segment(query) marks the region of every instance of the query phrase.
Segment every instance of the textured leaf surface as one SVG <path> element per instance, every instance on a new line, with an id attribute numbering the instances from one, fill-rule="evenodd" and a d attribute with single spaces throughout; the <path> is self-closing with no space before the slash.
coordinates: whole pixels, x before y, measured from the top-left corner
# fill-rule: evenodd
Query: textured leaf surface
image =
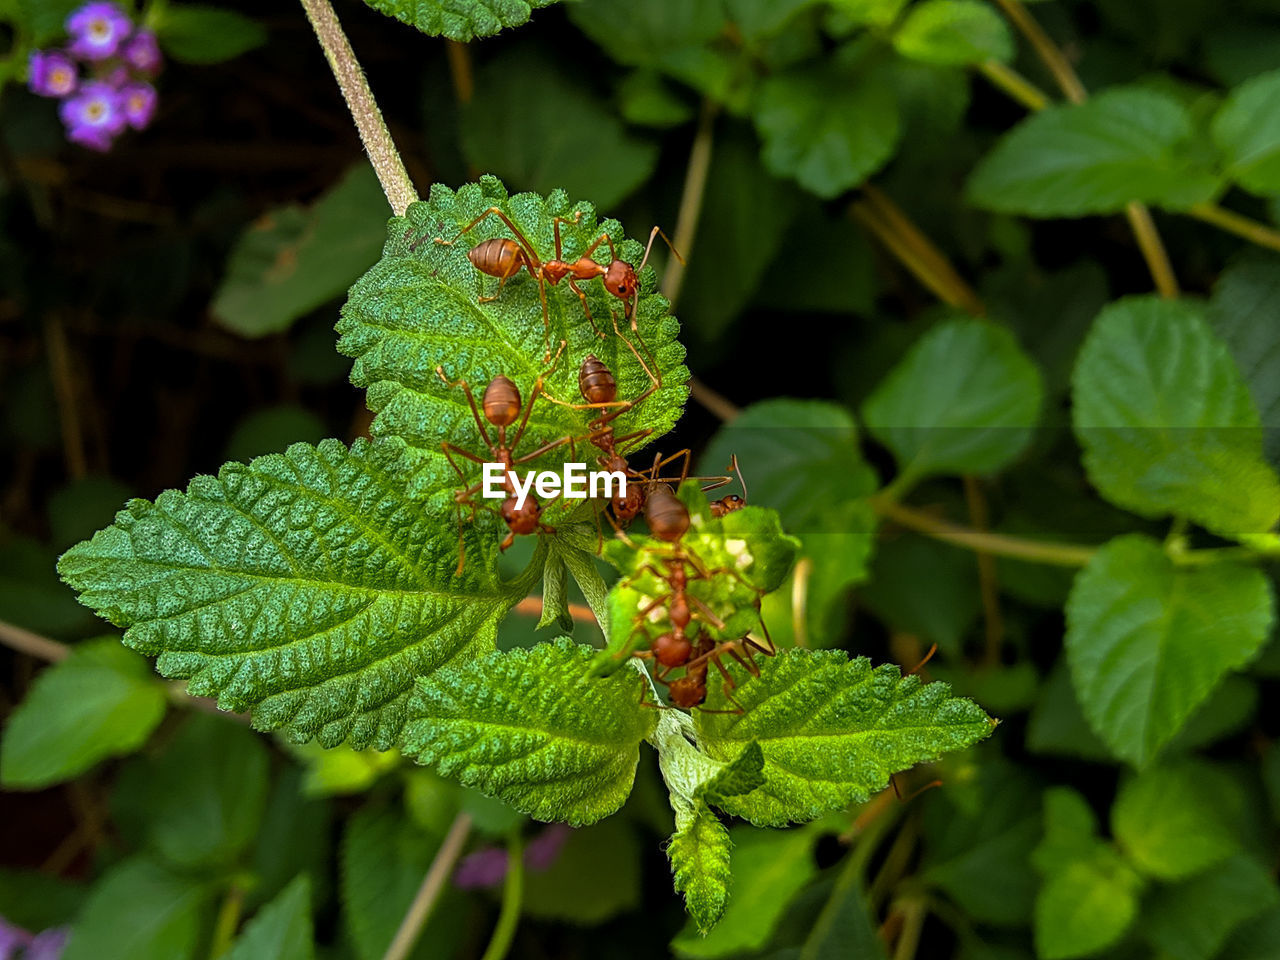
<path id="1" fill-rule="evenodd" d="M 339 350 L 354 358 L 351 382 L 369 389 L 368 404 L 377 414 L 371 429 L 375 437 L 400 436 L 426 465 L 411 481 L 412 496 L 432 498 L 439 510 L 452 509 L 452 493 L 461 483 L 441 452 L 442 439 L 483 456 L 486 452 L 462 390 L 445 385 L 434 371 L 440 365 L 451 379 L 466 377 L 478 398 L 491 378 L 503 373 L 514 381 L 527 403 L 538 374 L 545 372 L 543 315 L 537 283 L 525 272 L 507 282 L 499 299 L 481 305 L 476 298 L 493 295 L 499 281 L 478 272 L 467 258 L 468 249 L 484 240 L 512 234 L 497 217 L 489 217 L 452 245 L 435 244 L 434 239 L 452 239 L 475 217 L 494 205 L 507 212 L 543 259 L 554 254 L 552 217 L 583 213 L 579 225 L 562 225 L 564 257 L 574 259 L 605 230 L 621 256 L 638 265 L 642 249 L 633 241 L 625 241 L 616 220 L 597 224 L 589 204 L 570 205 L 564 193 L 556 190 L 547 198 L 525 193 L 509 198 L 500 181 L 487 176 L 454 192 L 438 184 L 432 188 L 430 201 L 412 205 L 405 217 L 392 219 L 383 258 L 353 287 L 339 323 Z M 584 285 L 593 316 L 610 330 L 603 340 L 595 335 L 580 303 L 566 284 L 547 289 L 553 344 L 565 339 L 567 347 L 545 382 L 545 392 L 565 402 L 581 402 L 577 380 L 580 363 L 589 352 L 603 361 L 618 379 L 618 398 L 636 398 L 651 385 L 638 358 L 611 329 L 610 310 L 621 313 L 621 301 L 605 293 L 599 280 Z M 661 370 L 663 389 L 612 422 L 619 435 L 647 428 L 655 441 L 676 422 L 687 395 L 683 347 L 674 339 L 679 324 L 667 314 L 667 300 L 647 291 L 639 296 L 638 330 Z M 536 404 L 518 454 L 550 441 L 585 434 L 590 413 L 543 401 Z M 529 469 L 558 469 L 568 457 L 566 447 L 528 464 Z M 489 530 L 504 529 L 497 517 L 482 511 L 479 518 Z M 607 263 L 608 248 L 603 243 L 593 255 Z M 646 271 L 641 289 L 653 290 L 653 276 Z"/>
<path id="2" fill-rule="evenodd" d="M 505 28 L 518 26 L 529 21 L 532 10 L 548 6 L 556 0 L 364 0 L 370 7 L 414 27 L 428 35 L 445 37 L 462 42 L 493 35 Z"/>
<path id="3" fill-rule="evenodd" d="M 459 669 L 441 673 L 423 681 L 411 706 L 411 719 L 405 731 L 405 753 L 538 819 L 585 825 L 617 811 L 630 793 L 639 756 L 639 743 L 653 731 L 657 713 L 639 703 L 640 682 L 629 670 L 608 678 L 586 679 L 594 651 L 563 638 L 553 643 L 491 655 Z"/>
<path id="4" fill-rule="evenodd" d="M 930 331 L 886 377 L 864 404 L 862 413 L 870 432 L 893 451 L 903 474 L 915 479 L 933 473 L 988 473 L 1006 465 L 1026 448 L 1039 415 L 1043 394 L 1042 376 L 1007 330 L 980 321 L 961 320 L 944 323 Z"/>
<path id="5" fill-rule="evenodd" d="M 186 960 L 195 956 L 200 939 L 204 910 L 211 891 L 199 882 L 177 875 L 147 859 L 134 857 L 117 864 L 99 880 L 72 928 L 71 937 L 61 955 L 62 960 Z"/>
<path id="6" fill-rule="evenodd" d="M 245 337 L 260 337 L 287 329 L 293 321 L 340 295 L 378 258 L 385 237 L 386 205 L 376 176 L 369 165 L 361 162 L 307 209 L 289 205 L 269 212 L 242 233 L 228 259 L 226 272 L 210 309 L 222 325 Z"/>
<path id="7" fill-rule="evenodd" d="M 774 175 L 795 179 L 801 186 L 823 198 L 832 198 L 862 182 L 889 159 L 901 133 L 898 107 L 888 71 L 861 68 L 844 60 L 828 60 L 815 65 L 805 65 L 769 78 L 762 84 L 753 119 L 764 145 L 762 158 L 765 165 Z"/>
<path id="8" fill-rule="evenodd" d="M 1110 502 L 1150 518 L 1170 514 L 1185 517 L 1225 536 L 1265 532 L 1280 518 L 1280 481 L 1263 459 L 1259 414 L 1225 344 L 1215 337 L 1196 306 L 1146 297 L 1121 300 L 1102 310 L 1081 350 L 1073 376 L 1073 425 L 1084 452 L 1084 464 L 1090 480 Z"/>
<path id="9" fill-rule="evenodd" d="M 1220 108 L 1212 123 L 1212 135 L 1226 161 L 1228 175 L 1248 190 L 1265 195 L 1280 192 L 1280 120 L 1275 109 L 1275 103 L 1280 94 L 1280 71 L 1273 71 L 1250 79 L 1234 90 Z"/>
<path id="10" fill-rule="evenodd" d="M 1012 58 L 1014 50 L 1013 41 L 1007 25 L 993 7 L 980 0 L 927 0 L 913 7 L 899 30 L 894 34 L 893 43 L 899 53 L 909 58 L 937 65 L 968 65 L 992 59 L 1006 62 Z"/>
<path id="11" fill-rule="evenodd" d="M 795 650 L 760 660 L 761 676 L 749 679 L 744 669 L 735 664 L 729 668 L 739 686 L 733 695 L 745 710 L 742 715 L 695 712 L 699 743 L 709 756 L 722 761 L 732 760 L 755 739 L 764 754 L 764 784 L 753 792 L 721 800 L 722 809 L 762 826 L 809 820 L 866 798 L 886 785 L 891 774 L 979 741 L 989 734 L 994 724 L 973 702 L 952 696 L 945 683 L 922 684 L 917 676 L 903 677 L 892 664 L 873 669 L 866 658 L 850 660 L 841 652 Z M 723 708 L 726 704 L 717 684 L 712 684 L 708 707 Z"/>
<path id="12" fill-rule="evenodd" d="M 68 659 L 42 672 L 24 702 L 9 716 L 0 745 L 0 780 L 7 788 L 39 788 L 79 775 L 104 758 L 131 752 L 141 746 L 165 714 L 166 696 L 143 659 L 122 648 L 114 637 L 87 642 L 75 648 Z"/>
<path id="13" fill-rule="evenodd" d="M 1264 574 L 1252 568 L 1227 563 L 1196 569 L 1177 569 L 1156 542 L 1138 534 L 1109 541 L 1077 576 L 1066 609 L 1067 620 L 1066 649 L 1077 696 L 1093 730 L 1122 759 L 1143 766 L 1176 733 L 1227 672 L 1247 664 L 1268 637 L 1274 616 L 1272 593 Z"/>
<path id="14" fill-rule="evenodd" d="M 294 445 L 287 453 L 224 466 L 217 477 L 196 477 L 185 492 L 166 491 L 153 503 L 135 499 L 118 516 L 115 524 L 65 554 L 58 567 L 64 579 L 81 592 L 82 601 L 126 630 L 126 644 L 158 659 L 157 667 L 165 676 L 188 678 L 193 695 L 216 696 L 223 710 L 253 709 L 259 729 L 284 729 L 295 741 L 315 737 L 325 744 L 393 746 L 404 719 L 404 705 L 414 678 L 491 650 L 497 622 L 523 590 L 506 592 L 481 562 L 469 562 L 462 577 L 455 577 L 457 543 L 450 531 L 403 498 L 419 467 L 404 464 L 400 444 L 357 442 L 350 450 L 335 440 L 317 446 Z M 471 542 L 468 554 L 480 558 L 494 547 Z"/>
<path id="15" fill-rule="evenodd" d="M 1112 833 L 1130 861 L 1147 875 L 1166 880 L 1177 880 L 1189 877 L 1228 858 L 1240 848 L 1240 840 L 1230 812 L 1223 801 L 1229 790 L 1221 789 L 1225 775 L 1201 760 L 1183 760 L 1153 767 L 1129 779 L 1122 785 L 1111 813 Z"/>
<path id="16" fill-rule="evenodd" d="M 1050 107 L 1028 118 L 1007 134 L 976 168 L 968 184 L 969 199 L 977 205 L 1001 212 L 1042 217 L 1075 216 L 1119 212 L 1131 201 L 1144 201 L 1178 210 L 1211 199 L 1219 188 L 1218 180 L 1192 147 L 1193 125 L 1187 110 L 1171 95 L 1147 89 L 1114 88 L 1081 105 Z"/>
<path id="17" fill-rule="evenodd" d="M 311 884 L 307 874 L 301 874 L 248 922 L 226 960 L 311 960 L 315 956 L 310 901 Z"/>
<path id="18" fill-rule="evenodd" d="M 686 910 L 698 930 L 705 933 L 715 925 L 724 913 L 729 898 L 731 845 L 728 831 L 718 818 L 703 802 L 696 805 L 692 818 L 673 835 L 667 847 L 667 853 L 674 875 L 674 889 L 685 897 Z"/>

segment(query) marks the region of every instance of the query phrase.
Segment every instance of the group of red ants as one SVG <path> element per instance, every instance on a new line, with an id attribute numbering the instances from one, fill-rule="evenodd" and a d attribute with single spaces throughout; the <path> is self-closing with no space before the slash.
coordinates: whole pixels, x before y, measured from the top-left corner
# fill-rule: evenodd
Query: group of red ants
<path id="1" fill-rule="evenodd" d="M 652 537 L 669 547 L 653 561 L 638 568 L 627 583 L 648 572 L 666 585 L 668 591 L 640 608 L 634 618 L 633 635 L 666 612 L 670 627 L 634 656 L 656 661 L 653 678 L 667 687 L 670 703 L 683 709 L 706 708 L 708 668 L 713 664 L 724 679 L 723 692 L 732 709 L 707 712 L 744 713 L 732 694 L 735 684 L 722 659 L 728 655 L 753 675 L 759 675 L 752 651 L 772 657 L 777 651 L 761 618 L 762 642 L 749 636 L 718 643 L 692 622 L 697 620 L 723 631 L 725 623 L 689 590 L 690 581 L 729 576 L 745 584 L 739 572 L 729 567 L 710 569 L 683 542 L 692 522 L 689 512 L 674 491 L 686 478 L 705 482 L 704 491 L 732 482 L 732 476 L 688 478 L 691 453 L 688 448 L 665 458 L 658 454 L 649 469 L 634 469 L 620 449 L 649 437 L 651 429 L 615 434 L 613 422 L 662 388 L 661 372 L 637 331 L 638 273 L 643 270 L 656 237 L 665 235 L 654 226 L 638 268 L 619 258 L 609 235 L 603 232 L 573 261 L 563 259 L 561 224 L 577 225 L 582 215 L 553 218 L 555 257 L 542 261 L 529 241 L 501 208 L 491 206 L 450 239 L 434 238 L 436 244 L 451 245 L 491 216 L 499 219 L 514 236 L 487 239 L 469 249 L 468 258 L 477 270 L 500 281 L 495 293 L 478 298 L 481 303 L 497 300 L 507 281 L 526 269 L 538 285 L 546 334 L 546 360 L 552 366 L 537 377 L 526 404 L 517 385 L 504 374 L 491 379 L 478 405 L 466 380 L 451 380 L 440 366 L 435 372 L 449 388 L 463 388 L 487 455 L 482 456 L 446 441 L 441 446 L 464 486 L 453 494 L 459 517 L 459 574 L 463 568 L 462 526 L 464 509 L 474 519 L 477 509 L 494 509 L 509 529 L 500 549 L 509 549 L 517 535 L 555 532 L 541 521 L 542 507 L 531 493 L 520 503 L 510 476 L 515 467 L 535 460 L 563 445 L 585 440 L 597 448 L 600 468 L 626 476 L 625 493 L 616 494 L 600 511 L 624 540 L 624 528 L 642 513 Z M 612 371 L 592 353 L 582 360 L 578 380 L 583 403 L 558 400 L 542 387 L 566 346 L 562 340 L 553 360 L 546 287 L 568 280 L 597 336 L 602 337 L 580 284 L 599 277 L 608 293 L 622 302 L 632 337 L 624 335 L 611 309 L 613 331 L 626 345 L 649 377 L 649 386 L 635 398 L 618 400 L 618 386 Z M 537 398 L 596 415 L 583 436 L 560 438 L 516 455 Z M 507 497 L 498 509 L 475 501 L 484 484 L 470 481 L 454 456 L 479 464 L 502 463 Z M 712 517 L 722 517 L 747 505 L 744 496 L 728 495 L 710 503 Z M 610 263 L 601 265 L 591 257 L 602 243 L 609 245 Z M 661 476 L 662 468 L 682 459 L 684 465 L 678 477 Z M 745 492 L 735 457 L 730 469 Z M 650 356 L 647 363 L 636 343 Z"/>

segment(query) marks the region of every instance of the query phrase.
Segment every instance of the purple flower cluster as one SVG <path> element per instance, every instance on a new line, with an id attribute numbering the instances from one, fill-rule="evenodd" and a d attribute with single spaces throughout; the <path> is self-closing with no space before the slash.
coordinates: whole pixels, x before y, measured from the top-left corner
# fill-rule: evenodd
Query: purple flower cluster
<path id="1" fill-rule="evenodd" d="M 0 960 L 58 960 L 70 932 L 65 928 L 53 928 L 33 934 L 7 922 L 4 918 L 0 916 Z"/>
<path id="2" fill-rule="evenodd" d="M 106 151 L 127 126 L 140 131 L 150 123 L 156 109 L 157 95 L 151 81 L 160 70 L 162 60 L 155 34 L 137 27 L 116 3 L 95 1 L 84 4 L 69 16 L 65 26 L 71 42 L 64 48 L 32 52 L 29 64 L 29 88 L 36 94 L 60 99 L 59 113 L 70 141 L 95 150 Z"/>

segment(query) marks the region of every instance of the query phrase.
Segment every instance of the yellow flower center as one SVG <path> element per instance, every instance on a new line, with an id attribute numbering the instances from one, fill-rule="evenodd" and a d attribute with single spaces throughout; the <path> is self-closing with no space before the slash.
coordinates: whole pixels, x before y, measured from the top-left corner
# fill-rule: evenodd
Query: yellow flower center
<path id="1" fill-rule="evenodd" d="M 97 39 L 104 39 L 109 37 L 111 31 L 109 23 L 104 19 L 92 20 L 90 26 L 90 33 Z"/>

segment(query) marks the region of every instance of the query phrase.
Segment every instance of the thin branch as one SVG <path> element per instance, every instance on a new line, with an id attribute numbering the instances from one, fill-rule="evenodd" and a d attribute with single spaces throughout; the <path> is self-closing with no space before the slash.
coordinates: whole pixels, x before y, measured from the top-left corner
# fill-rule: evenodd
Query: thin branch
<path id="1" fill-rule="evenodd" d="M 999 665 L 1004 628 L 996 563 L 996 557 L 984 550 L 977 550 L 976 557 L 979 575 L 980 592 L 984 613 L 985 640 L 984 661 L 988 666 Z M 963 483 L 970 521 L 977 532 L 986 534 L 989 524 L 989 508 L 978 479 L 972 475 L 964 475 Z"/>
<path id="2" fill-rule="evenodd" d="M 457 100 L 462 105 L 469 104 L 474 97 L 474 74 L 468 45 L 454 40 L 445 40 L 448 65 Z"/>
<path id="3" fill-rule="evenodd" d="M 16 625 L 0 621 L 0 644 L 19 652 L 47 662 L 60 662 L 70 655 L 71 649 L 68 645 L 46 638 Z"/>
<path id="4" fill-rule="evenodd" d="M 1167 299 L 1176 299 L 1179 295 L 1179 287 L 1162 240 L 1149 210 L 1143 203 L 1131 202 L 1126 207 L 1126 216 L 1148 266 L 1160 296 Z"/>
<path id="5" fill-rule="evenodd" d="M 46 350 L 57 403 L 64 451 L 68 472 L 75 478 L 83 477 L 87 472 L 83 433 L 79 416 L 75 376 L 72 369 L 70 353 L 62 320 L 58 316 L 50 314 L 45 323 Z"/>
<path id="6" fill-rule="evenodd" d="M 398 216 L 404 214 L 409 204 L 416 201 L 418 197 L 361 68 L 329 0 L 300 0 L 322 47 L 358 130 L 362 142 L 394 213 Z"/>
<path id="7" fill-rule="evenodd" d="M 721 394 L 698 379 L 691 376 L 688 382 L 692 397 L 706 409 L 721 420 L 726 422 L 734 420 L 742 412 L 740 408 Z"/>
<path id="8" fill-rule="evenodd" d="M 703 101 L 698 126 L 690 152 L 672 244 L 675 249 L 686 256 L 691 255 L 699 224 L 713 149 L 714 122 L 719 110 L 718 104 L 709 98 Z M 674 256 L 668 261 L 659 290 L 670 301 L 673 314 L 682 286 L 685 267 Z"/>
<path id="9" fill-rule="evenodd" d="M 1204 203 L 1195 205 L 1185 211 L 1187 215 L 1213 225 L 1265 248 L 1280 251 L 1280 232 L 1242 215 L 1213 204 Z"/>
<path id="10" fill-rule="evenodd" d="M 441 892 L 453 870 L 468 837 L 472 823 L 470 816 L 464 812 L 459 812 L 456 817 L 434 858 L 389 947 L 383 956 L 383 960 L 404 960 L 413 949 Z"/>
<path id="11" fill-rule="evenodd" d="M 511 830 L 507 845 L 507 868 L 499 916 L 487 948 L 481 960 L 503 960 L 509 951 L 519 922 L 523 897 L 524 875 L 523 846 L 519 825 Z"/>
<path id="12" fill-rule="evenodd" d="M 1048 106 L 1051 102 L 1048 96 L 1030 81 L 1005 64 L 995 59 L 990 59 L 976 65 L 976 69 L 996 87 L 1031 111 L 1037 112 Z"/>

